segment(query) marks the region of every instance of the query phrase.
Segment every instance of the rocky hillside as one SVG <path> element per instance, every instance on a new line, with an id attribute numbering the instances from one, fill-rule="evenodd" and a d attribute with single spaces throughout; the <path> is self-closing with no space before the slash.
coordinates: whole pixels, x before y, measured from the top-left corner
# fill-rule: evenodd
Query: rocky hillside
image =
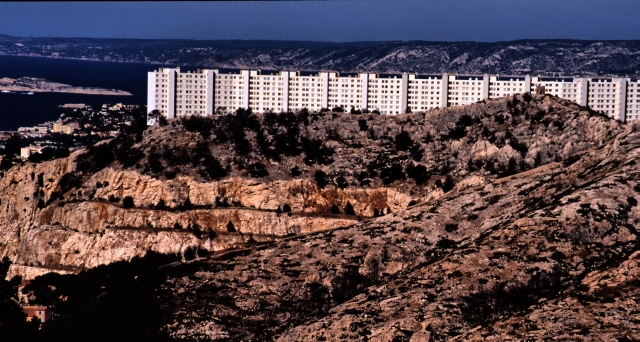
<path id="1" fill-rule="evenodd" d="M 7 276 L 31 278 L 46 272 L 71 273 L 90 268 L 76 277 L 51 275 L 38 278 L 29 294 L 61 311 L 60 322 L 43 326 L 42 333 L 64 333 L 70 323 L 93 324 L 85 319 L 90 312 L 125 313 L 108 315 L 111 326 L 100 326 L 107 333 L 134 326 L 142 337 L 165 336 L 178 340 L 265 341 L 387 341 L 498 340 L 635 341 L 640 335 L 640 236 L 639 181 L 640 124 L 625 125 L 556 97 L 524 95 L 428 112 L 394 116 L 336 113 L 292 113 L 256 115 L 241 111 L 229 116 L 164 121 L 152 127 L 127 132 L 66 158 L 17 166 L 2 174 L 0 185 L 0 256 L 13 260 Z M 140 303 L 143 320 L 131 326 L 131 303 Z M 177 252 L 184 263 L 172 262 Z M 148 253 L 152 261 L 137 258 Z M 91 267 L 111 263 L 116 267 Z"/>
<path id="2" fill-rule="evenodd" d="M 640 335 L 640 208 L 637 203 L 640 196 L 640 127 L 636 125 L 622 129 L 610 127 L 611 139 L 588 148 L 563 160 L 554 161 L 511 176 L 486 181 L 466 189 L 457 188 L 436 199 L 412 207 L 404 211 L 330 231 L 288 238 L 284 241 L 254 249 L 228 253 L 223 257 L 201 261 L 180 268 L 167 279 L 157 294 L 162 299 L 166 330 L 176 339 L 237 341 L 258 340 L 297 341 L 502 341 L 506 340 L 619 341 L 636 341 Z M 577 119 L 584 115 L 584 122 L 604 122 L 584 114 L 567 114 L 560 130 L 547 131 L 547 147 L 574 127 Z M 468 113 L 506 104 L 502 101 L 470 107 Z M 535 99 L 534 106 L 559 103 L 549 97 Z M 453 117 L 455 110 L 444 112 Z"/>
<path id="3" fill-rule="evenodd" d="M 0 55 L 35 56 L 126 62 L 137 62 L 200 67 L 322 70 L 439 73 L 483 74 L 580 75 L 636 75 L 640 61 L 640 41 L 528 40 L 497 42 L 433 42 L 419 41 L 326 43 L 322 42 L 275 41 L 216 41 L 61 38 L 35 38 L 0 36 Z"/>
<path id="4" fill-rule="evenodd" d="M 471 106 L 394 116 L 336 113 L 293 113 L 256 115 L 240 111 L 236 115 L 171 121 L 120 136 L 64 158 L 38 164 L 26 163 L 2 174 L 0 185 L 5 190 L 0 196 L 0 257 L 7 256 L 14 261 L 8 276 L 21 275 L 30 278 L 49 271 L 70 272 L 143 255 L 148 251 L 163 253 L 181 253 L 186 260 L 213 252 L 332 229 L 375 217 L 399 212 L 411 206 L 486 185 L 503 178 L 554 163 L 571 163 L 581 153 L 602 148 L 625 129 L 624 125 L 556 97 L 528 95 L 477 103 Z"/>

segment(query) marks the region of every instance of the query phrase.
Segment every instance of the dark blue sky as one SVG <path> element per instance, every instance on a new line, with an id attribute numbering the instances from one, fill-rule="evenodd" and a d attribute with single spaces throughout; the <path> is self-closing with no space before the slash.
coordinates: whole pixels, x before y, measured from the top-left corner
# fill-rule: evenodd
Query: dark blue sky
<path id="1" fill-rule="evenodd" d="M 143 2 L 119 3 L 115 2 L 57 3 L 12 3 L 0 2 L 0 34 L 23 36 L 125 38 L 230 39 L 263 39 L 286 40 L 344 41 L 420 40 L 443 41 L 494 41 L 532 38 L 537 39 L 557 38 L 574 39 L 640 39 L 640 0 L 425 0 L 419 1 L 397 0 L 274 2 L 163 2 L 159 3 Z"/>

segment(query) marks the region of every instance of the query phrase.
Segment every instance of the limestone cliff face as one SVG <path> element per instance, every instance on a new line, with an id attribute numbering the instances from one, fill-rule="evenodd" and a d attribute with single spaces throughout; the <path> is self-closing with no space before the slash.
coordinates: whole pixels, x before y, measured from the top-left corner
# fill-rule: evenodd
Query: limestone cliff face
<path id="1" fill-rule="evenodd" d="M 61 176 L 74 170 L 73 155 L 68 158 L 59 159 L 39 164 L 27 163 L 22 166 L 17 166 L 4 173 L 0 181 L 0 186 L 3 190 L 0 196 L 0 243 L 0 255 L 8 256 L 14 261 L 24 236 L 32 229 L 37 229 L 40 211 L 38 207 L 38 199 L 45 199 L 58 188 L 58 182 Z"/>
<path id="2" fill-rule="evenodd" d="M 519 96 L 461 107 L 396 116 L 338 114 L 239 116 L 219 117 L 198 122 L 173 120 L 166 126 L 152 126 L 139 135 L 125 135 L 64 158 L 38 164 L 26 163 L 6 171 L 0 179 L 0 256 L 7 256 L 14 261 L 10 275 L 34 276 L 47 270 L 69 272 L 143 255 L 150 250 L 165 253 L 183 253 L 188 250 L 215 251 L 337 228 L 371 217 L 376 213 L 397 213 L 414 204 L 437 199 L 451 191 L 458 192 L 554 162 L 569 162 L 578 153 L 601 147 L 623 129 L 619 123 L 597 115 L 572 103 L 548 96 L 525 98 Z M 343 215 L 349 204 L 355 215 Z M 286 204 L 291 211 L 282 212 Z"/>

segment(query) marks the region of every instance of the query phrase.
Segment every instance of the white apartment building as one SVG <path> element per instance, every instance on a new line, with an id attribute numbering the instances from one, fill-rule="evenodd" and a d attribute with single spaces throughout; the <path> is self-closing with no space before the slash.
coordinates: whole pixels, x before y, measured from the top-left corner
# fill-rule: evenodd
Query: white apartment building
<path id="1" fill-rule="evenodd" d="M 466 105 L 487 99 L 493 99 L 527 92 L 534 93 L 539 90 L 577 103 L 621 121 L 631 121 L 640 120 L 640 80 L 631 78 L 605 77 L 600 78 L 481 75 L 436 75 L 367 73 L 283 71 L 214 69 L 182 72 L 179 68 L 161 68 L 148 74 L 148 111 L 157 110 L 168 118 L 232 112 L 240 108 L 250 108 L 256 112 L 268 112 L 294 111 L 305 108 L 315 112 L 325 108 L 341 107 L 347 110 L 376 110 L 382 114 L 400 114 L 408 111 L 422 111 L 451 106 Z"/>
<path id="2" fill-rule="evenodd" d="M 640 80 L 636 79 L 629 79 L 629 81 L 627 84 L 627 92 L 626 115 L 626 121 L 631 121 L 640 120 Z"/>
<path id="3" fill-rule="evenodd" d="M 448 82 L 447 89 L 447 106 L 467 105 L 487 98 L 491 98 L 487 92 L 487 83 L 492 84 L 485 76 L 467 76 L 447 75 Z"/>
<path id="4" fill-rule="evenodd" d="M 307 108 L 313 111 L 317 111 L 328 106 L 329 92 L 329 77 L 328 73 L 296 72 L 287 72 L 283 74 L 283 84 L 287 83 L 287 92 L 283 92 L 283 96 L 287 97 L 286 106 L 281 109 L 286 110 L 300 108 Z M 270 109 L 268 108 L 263 108 L 262 112 Z"/>
<path id="5" fill-rule="evenodd" d="M 591 78 L 589 81 L 589 92 L 587 101 L 590 108 L 604 113 L 611 117 L 625 122 L 626 106 L 626 90 L 627 80 L 623 78 Z"/>
<path id="6" fill-rule="evenodd" d="M 488 98 L 493 99 L 520 93 L 531 92 L 532 88 L 530 76 L 502 76 L 496 75 L 494 76 L 489 76 Z"/>
<path id="7" fill-rule="evenodd" d="M 564 99 L 570 100 L 584 106 L 588 104 L 587 100 L 588 90 L 588 80 L 585 78 L 559 77 L 533 77 L 531 87 L 533 93 L 536 86 L 541 86 L 545 88 L 545 93 L 557 96 Z"/>
<path id="8" fill-rule="evenodd" d="M 412 110 L 419 111 L 424 111 L 447 106 L 448 95 L 448 82 L 443 82 L 443 79 L 448 80 L 448 75 L 424 75 L 408 74 L 408 105 Z"/>

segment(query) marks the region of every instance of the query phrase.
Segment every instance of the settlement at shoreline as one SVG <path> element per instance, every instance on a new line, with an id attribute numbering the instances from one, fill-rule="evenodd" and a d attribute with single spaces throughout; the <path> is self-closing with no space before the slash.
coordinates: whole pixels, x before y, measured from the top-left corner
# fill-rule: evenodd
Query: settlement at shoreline
<path id="1" fill-rule="evenodd" d="M 125 91 L 114 89 L 109 89 L 90 87 L 77 87 L 66 84 L 59 83 L 40 78 L 23 77 L 16 79 L 6 78 L 0 78 L 0 91 L 19 92 L 45 92 L 66 93 L 70 93 L 94 95 L 106 95 L 131 96 L 132 94 Z"/>

